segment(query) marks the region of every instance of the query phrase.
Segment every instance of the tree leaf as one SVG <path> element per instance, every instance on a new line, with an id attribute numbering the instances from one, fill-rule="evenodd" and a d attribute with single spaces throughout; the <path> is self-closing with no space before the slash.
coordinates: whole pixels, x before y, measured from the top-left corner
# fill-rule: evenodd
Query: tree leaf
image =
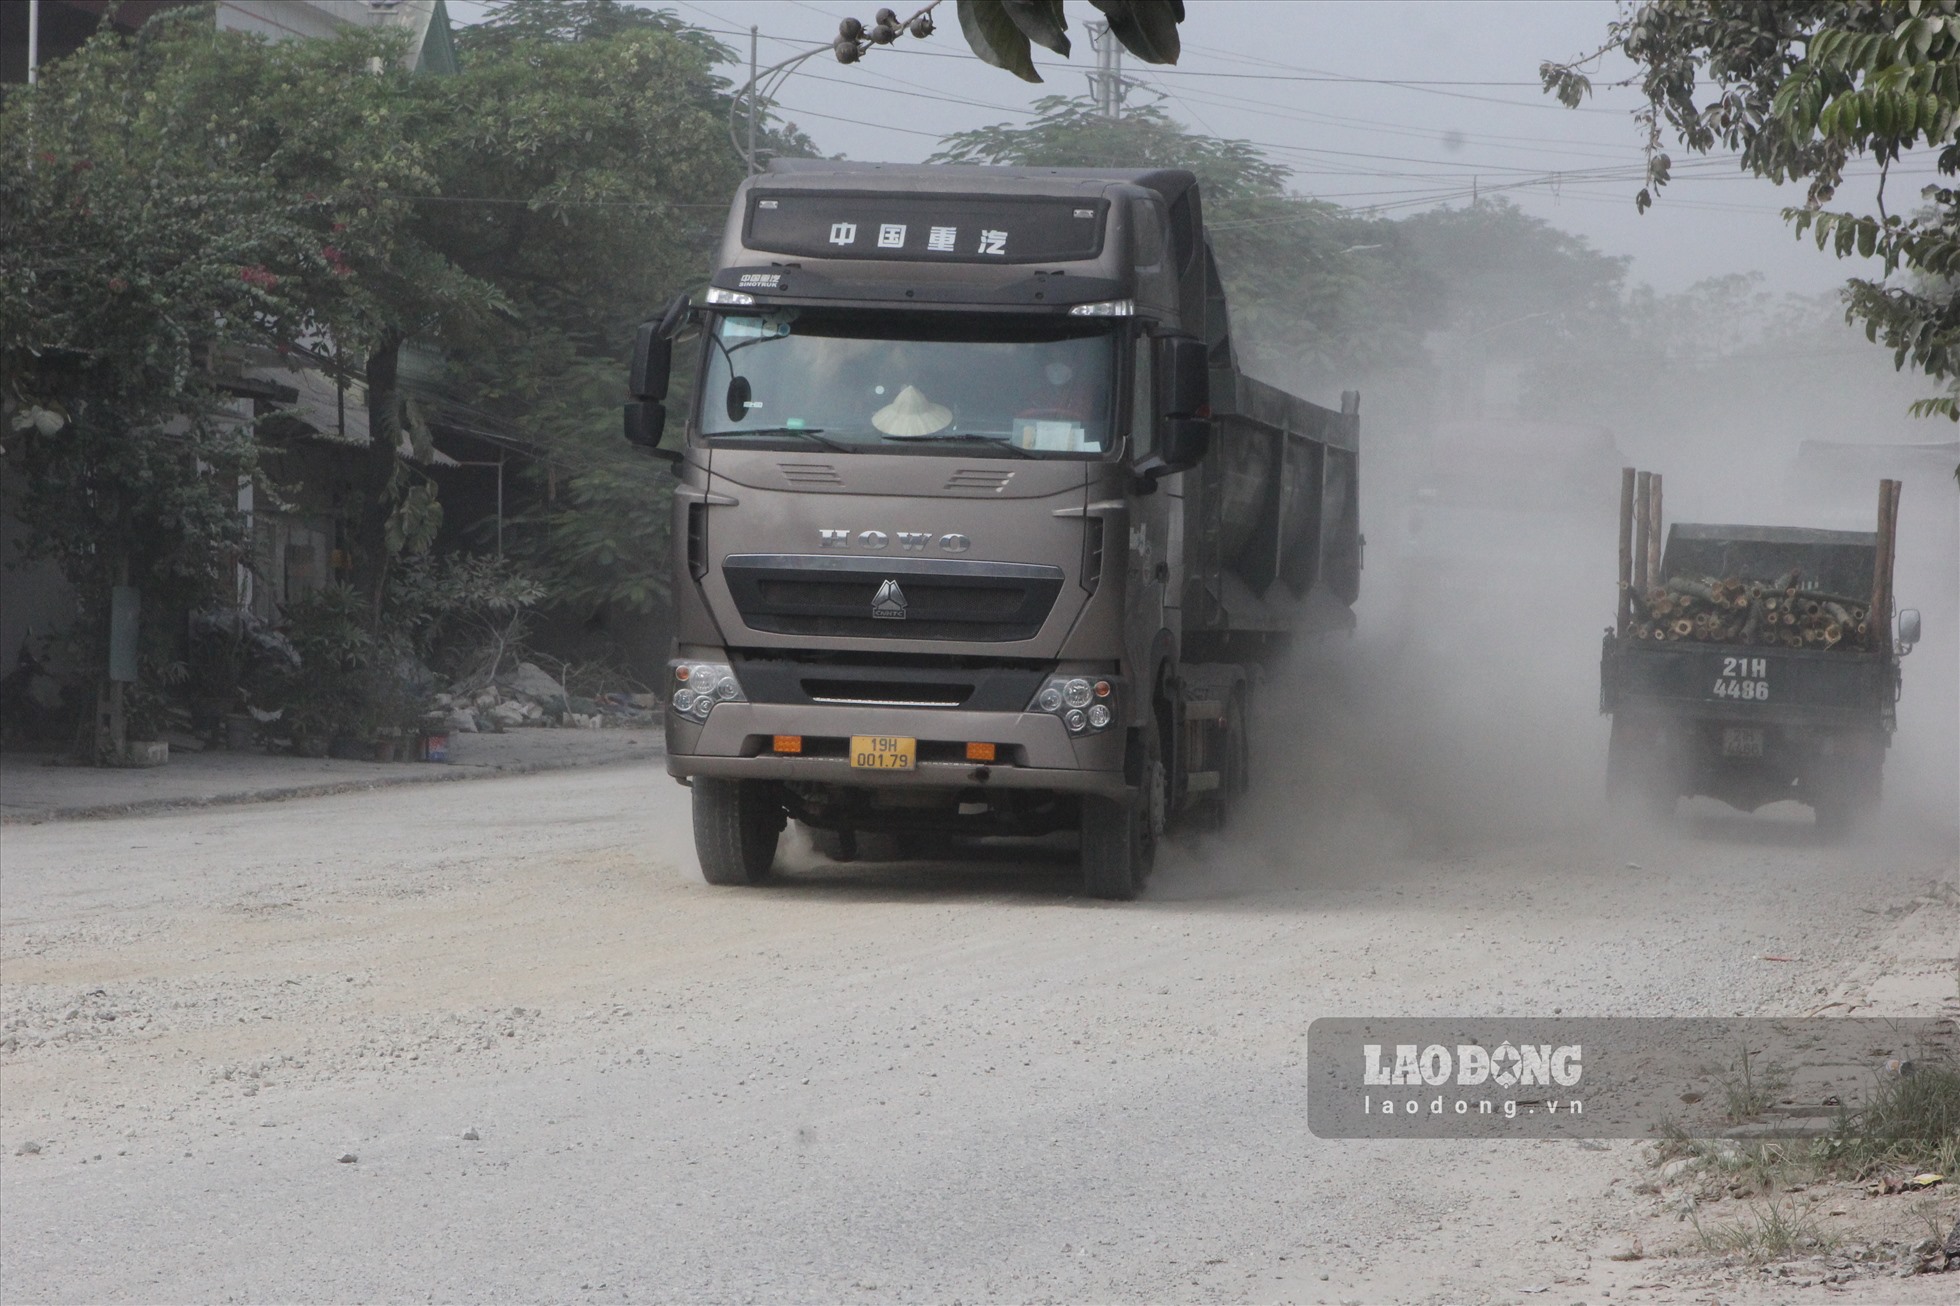
<path id="1" fill-rule="evenodd" d="M 1070 54 L 1071 44 L 1065 33 L 1067 24 L 1061 0 L 1002 0 L 1002 5 L 1009 19 L 1030 41 L 1065 57 Z"/>
<path id="2" fill-rule="evenodd" d="M 962 31 L 975 54 L 987 63 L 1010 72 L 1025 81 L 1039 83 L 1043 80 L 1032 64 L 1029 38 L 1008 14 L 1003 0 L 957 0 L 957 12 Z"/>
<path id="3" fill-rule="evenodd" d="M 1092 5 L 1105 15 L 1111 31 L 1125 48 L 1147 63 L 1160 64 L 1176 64 L 1181 50 L 1178 27 L 1184 17 L 1183 0 L 1091 0 Z"/>

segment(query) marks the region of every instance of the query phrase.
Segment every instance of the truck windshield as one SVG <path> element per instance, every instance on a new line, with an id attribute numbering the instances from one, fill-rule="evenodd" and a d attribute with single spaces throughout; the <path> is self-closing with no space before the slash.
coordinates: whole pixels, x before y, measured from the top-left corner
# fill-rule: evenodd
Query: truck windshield
<path id="1" fill-rule="evenodd" d="M 1111 444 L 1114 340 L 1108 324 L 1069 321 L 786 310 L 721 316 L 713 325 L 700 404 L 699 432 L 714 443 L 803 448 L 817 445 L 854 452 L 910 452 L 1045 458 L 1097 456 Z"/>

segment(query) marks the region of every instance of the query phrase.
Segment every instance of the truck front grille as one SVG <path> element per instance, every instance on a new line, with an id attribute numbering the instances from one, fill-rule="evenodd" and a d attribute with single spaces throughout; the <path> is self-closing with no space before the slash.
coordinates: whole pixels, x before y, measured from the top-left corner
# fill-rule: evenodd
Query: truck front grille
<path id="1" fill-rule="evenodd" d="M 820 555 L 736 555 L 725 558 L 722 569 L 738 612 L 751 630 L 794 635 L 1007 642 L 1030 639 L 1040 631 L 1063 585 L 1061 568 L 1034 564 Z"/>
<path id="2" fill-rule="evenodd" d="M 812 702 L 833 705 L 923 707 L 958 707 L 972 695 L 974 686 L 969 684 L 918 682 L 880 682 L 861 680 L 805 679 L 800 683 Z"/>

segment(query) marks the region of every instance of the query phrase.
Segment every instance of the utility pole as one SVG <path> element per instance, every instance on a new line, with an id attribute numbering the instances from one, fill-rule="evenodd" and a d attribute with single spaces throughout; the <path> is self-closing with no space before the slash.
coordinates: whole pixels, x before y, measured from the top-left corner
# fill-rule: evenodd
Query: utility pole
<path id="1" fill-rule="evenodd" d="M 748 174 L 753 177 L 758 171 L 756 152 L 758 77 L 757 73 L 759 26 L 751 25 L 751 75 L 748 86 L 748 130 L 747 153 Z"/>
<path id="2" fill-rule="evenodd" d="M 40 8 L 40 0 L 29 0 L 28 13 L 27 76 L 28 85 L 36 84 L 38 80 L 38 43 Z"/>
<path id="3" fill-rule="evenodd" d="M 1088 77 L 1101 115 L 1110 120 L 1120 119 L 1123 94 L 1121 70 L 1121 45 L 1111 36 L 1108 22 L 1092 21 L 1084 24 L 1097 58 L 1097 71 Z"/>

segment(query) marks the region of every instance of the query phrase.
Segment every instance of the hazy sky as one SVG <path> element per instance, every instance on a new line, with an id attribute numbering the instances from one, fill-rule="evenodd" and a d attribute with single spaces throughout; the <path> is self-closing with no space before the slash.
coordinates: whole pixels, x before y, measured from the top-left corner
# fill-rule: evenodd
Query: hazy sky
<path id="1" fill-rule="evenodd" d="M 1632 204 L 1642 164 L 1635 91 L 1601 89 L 1581 111 L 1568 111 L 1538 90 L 1537 67 L 1543 58 L 1568 58 L 1599 45 L 1616 8 L 1609 0 L 1449 0 L 1445 3 L 1313 0 L 1186 0 L 1183 55 L 1177 67 L 1153 67 L 1125 57 L 1123 71 L 1140 82 L 1132 100 L 1155 101 L 1195 130 L 1250 140 L 1293 171 L 1293 186 L 1302 193 L 1395 215 L 1468 202 L 1471 191 L 1497 192 L 1608 253 L 1634 255 L 1633 278 L 1666 291 L 1730 271 L 1759 271 L 1771 290 L 1821 291 L 1864 269 L 1795 240 L 1779 213 L 1803 194 L 1742 174 L 1731 159 L 1693 160 L 1676 151 L 1676 176 L 1656 209 L 1639 216 Z M 970 56 L 947 2 L 941 30 L 924 43 L 907 38 L 847 68 L 825 54 L 800 66 L 778 93 L 783 111 L 825 150 L 859 160 L 916 161 L 931 153 L 944 133 L 996 123 L 1026 122 L 1039 95 L 1084 93 L 1095 62 L 1083 25 L 1099 16 L 1085 0 L 1068 0 L 1072 59 L 1035 50 L 1045 85 L 1029 85 Z M 759 26 L 762 67 L 833 39 L 841 16 L 870 20 L 879 5 L 813 0 L 665 0 L 660 6 L 721 34 L 746 57 L 748 27 Z M 1877 173 L 1867 164 L 1839 192 L 1845 205 L 1869 204 Z M 1925 179 L 1895 172 L 1886 192 L 1894 207 L 1909 207 Z M 451 0 L 456 22 L 472 22 L 483 6 Z M 1626 74 L 1621 61 L 1608 64 L 1596 84 Z M 726 71 L 746 80 L 746 64 Z"/>

